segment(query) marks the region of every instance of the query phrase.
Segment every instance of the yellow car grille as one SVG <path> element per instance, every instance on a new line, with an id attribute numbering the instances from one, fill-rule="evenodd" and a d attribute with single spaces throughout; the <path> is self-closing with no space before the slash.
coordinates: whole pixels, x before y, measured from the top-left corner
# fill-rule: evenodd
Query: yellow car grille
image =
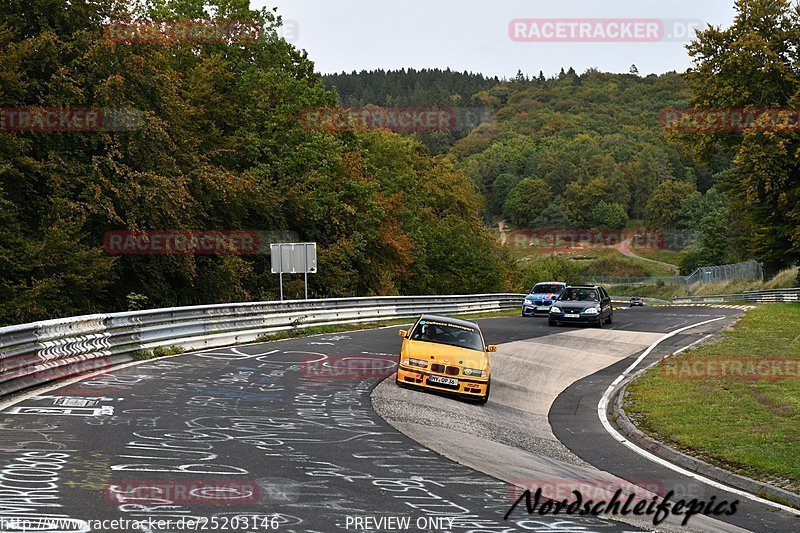
<path id="1" fill-rule="evenodd" d="M 432 372 L 439 373 L 443 373 L 449 375 L 459 375 L 460 371 L 459 367 L 453 366 L 447 366 L 440 364 L 435 363 L 430 366 Z"/>

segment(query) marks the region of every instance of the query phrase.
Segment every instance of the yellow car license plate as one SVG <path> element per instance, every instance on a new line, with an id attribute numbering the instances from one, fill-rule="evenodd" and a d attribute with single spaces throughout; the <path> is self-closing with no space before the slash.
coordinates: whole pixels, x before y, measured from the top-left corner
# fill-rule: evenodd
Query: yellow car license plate
<path id="1" fill-rule="evenodd" d="M 442 384 L 447 385 L 454 386 L 458 385 L 458 380 L 453 378 L 449 378 L 437 376 L 429 376 L 428 382 L 432 384 Z"/>

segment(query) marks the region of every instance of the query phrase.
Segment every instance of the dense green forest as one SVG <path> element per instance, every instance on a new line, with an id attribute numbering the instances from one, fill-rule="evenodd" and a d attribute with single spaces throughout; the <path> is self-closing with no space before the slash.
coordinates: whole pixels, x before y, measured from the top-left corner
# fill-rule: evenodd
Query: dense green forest
<path id="1" fill-rule="evenodd" d="M 91 1 L 14 0 L 0 4 L 0 99 L 4 108 L 123 108 L 136 110 L 144 117 L 140 128 L 127 131 L 67 132 L 0 132 L 0 322 L 11 323 L 97 311 L 124 310 L 130 292 L 147 296 L 149 307 L 277 298 L 277 277 L 269 273 L 269 255 L 107 255 L 103 249 L 104 232 L 119 229 L 291 230 L 302 239 L 319 243 L 319 273 L 310 276 L 310 295 L 321 297 L 406 293 L 463 293 L 501 290 L 509 285 L 511 265 L 481 222 L 482 199 L 472 183 L 445 158 L 432 158 L 418 141 L 387 132 L 320 132 L 302 128 L 299 118 L 305 108 L 335 105 L 338 95 L 326 89 L 307 56 L 276 35 L 279 22 L 272 11 L 251 11 L 246 0 L 213 2 L 217 19 L 257 20 L 264 35 L 254 42 L 119 42 L 103 39 L 103 20 L 213 18 L 206 0 L 154 2 L 143 12 L 128 12 L 125 4 L 109 0 Z M 295 278 L 287 286 L 287 297 L 302 296 L 302 280 Z"/>
<path id="2" fill-rule="evenodd" d="M 686 144 L 675 141 L 662 127 L 662 110 L 687 107 L 692 94 L 683 76 L 676 73 L 641 77 L 637 74 L 612 74 L 590 70 L 578 76 L 571 68 L 550 79 L 508 82 L 474 95 L 474 99 L 496 110 L 496 120 L 476 129 L 449 149 L 450 158 L 467 174 L 485 195 L 488 215 L 503 218 L 522 228 L 570 228 L 621 229 L 633 223 L 674 235 L 681 230 L 694 237 L 677 241 L 691 243 L 680 260 L 684 274 L 699 266 L 737 261 L 748 254 L 733 238 L 735 224 L 714 184 L 732 166 L 731 156 L 704 163 L 692 157 Z M 716 223 L 714 231 L 706 230 L 703 221 Z"/>
<path id="3" fill-rule="evenodd" d="M 502 81 L 496 77 L 492 78 L 468 72 L 456 72 L 449 69 L 411 69 L 379 70 L 323 75 L 324 85 L 339 95 L 339 104 L 344 107 L 357 109 L 370 105 L 386 108 L 419 109 L 440 109 L 452 111 L 455 118 L 453 127 L 431 132 L 427 131 L 414 133 L 414 137 L 427 146 L 430 153 L 437 155 L 446 153 L 458 139 L 463 138 L 484 121 L 494 118 L 494 110 L 475 101 L 474 96 L 478 93 L 495 87 Z"/>
<path id="4" fill-rule="evenodd" d="M 518 76 L 511 80 L 502 80 L 467 97 L 458 91 L 473 78 L 445 71 L 374 71 L 324 77 L 328 86 L 347 89 L 339 98 L 342 105 L 370 103 L 390 107 L 385 103 L 396 101 L 390 84 L 404 78 L 403 87 L 413 87 L 414 99 L 408 96 L 401 101 L 408 107 L 435 105 L 457 107 L 454 102 L 488 110 L 488 118 L 460 137 L 445 132 L 413 134 L 433 151 L 442 153 L 469 177 L 484 197 L 484 220 L 504 218 L 519 228 L 625 228 L 630 219 L 660 230 L 687 230 L 694 236 L 694 245 L 684 255 L 684 270 L 689 271 L 699 265 L 735 261 L 745 254 L 728 230 L 733 224 L 724 199 L 713 185 L 720 175 L 730 171 L 732 157 L 720 157 L 711 163 L 694 159 L 686 146 L 672 138 L 663 130 L 661 117 L 663 109 L 687 107 L 692 94 L 683 75 L 673 73 L 640 77 L 633 66 L 630 74 L 612 74 L 591 70 L 579 75 L 571 67 L 550 78 Z M 717 224 L 713 231 L 704 231 L 702 222 L 706 216 Z M 452 98 L 442 98 L 441 91 L 448 81 L 452 87 Z M 371 94 L 375 101 L 364 101 Z"/>
<path id="5" fill-rule="evenodd" d="M 518 228 L 613 228 L 642 224 L 653 228 L 690 230 L 697 237 L 682 254 L 682 269 L 749 258 L 765 261 L 768 272 L 800 259 L 800 136 L 796 131 L 683 134 L 665 131 L 660 124 L 663 109 L 685 107 L 798 107 L 797 46 L 800 21 L 785 1 L 738 0 L 739 14 L 730 29 L 707 29 L 688 50 L 696 65 L 686 74 L 641 75 L 565 70 L 553 77 L 519 75 L 509 80 L 443 70 L 375 71 L 321 76 L 308 56 L 279 37 L 280 18 L 271 10 L 251 11 L 248 0 L 164 0 L 125 4 L 110 0 L 9 0 L 0 5 L 0 100 L 3 108 L 91 108 L 132 110 L 141 120 L 136 128 L 96 131 L 53 132 L 0 130 L 0 322 L 7 323 L 125 308 L 131 298 L 150 307 L 277 298 L 277 278 L 269 272 L 269 255 L 108 255 L 103 249 L 104 234 L 113 230 L 287 230 L 319 246 L 319 272 L 309 277 L 311 296 L 485 292 L 521 289 L 529 280 L 506 248 L 499 247 L 491 226 L 503 218 Z M 456 109 L 476 120 L 453 130 L 402 134 L 384 130 L 313 129 L 302 125 L 305 111 L 341 105 Z M 255 20 L 261 35 L 253 41 L 124 42 L 103 38 L 105 20 L 152 20 L 213 19 Z M 289 298 L 302 295 L 302 280 L 292 279 L 286 288 Z"/>
<path id="6" fill-rule="evenodd" d="M 338 93 L 342 105 L 348 107 L 357 107 L 369 104 L 382 106 L 413 107 L 469 105 L 472 96 L 479 92 L 496 86 L 500 81 L 497 77 L 491 78 L 475 73 L 436 69 L 416 69 L 411 68 L 398 70 L 379 70 L 323 75 L 325 85 Z"/>

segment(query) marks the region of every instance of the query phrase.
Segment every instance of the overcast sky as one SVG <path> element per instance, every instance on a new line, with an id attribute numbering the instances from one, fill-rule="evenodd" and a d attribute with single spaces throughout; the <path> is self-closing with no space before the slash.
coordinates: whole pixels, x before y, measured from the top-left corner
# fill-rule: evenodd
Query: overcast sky
<path id="1" fill-rule="evenodd" d="M 307 50 L 318 71 L 326 73 L 367 69 L 432 68 L 436 67 L 477 72 L 492 76 L 513 77 L 519 69 L 534 76 L 541 70 L 548 76 L 572 65 L 579 73 L 591 67 L 613 72 L 627 72 L 634 63 L 642 74 L 682 71 L 691 65 L 684 47 L 688 39 L 674 38 L 655 42 L 515 42 L 509 32 L 509 23 L 514 19 L 537 19 L 535 23 L 526 23 L 524 35 L 548 34 L 543 19 L 626 19 L 666 21 L 664 27 L 668 33 L 677 28 L 677 33 L 691 24 L 729 25 L 734 15 L 732 0 L 548 0 L 251 0 L 251 6 L 278 6 L 278 12 L 290 21 L 284 35 L 298 47 Z M 592 25 L 592 31 L 614 31 L 615 27 L 602 23 Z M 562 27 L 561 39 L 576 39 L 565 34 Z"/>

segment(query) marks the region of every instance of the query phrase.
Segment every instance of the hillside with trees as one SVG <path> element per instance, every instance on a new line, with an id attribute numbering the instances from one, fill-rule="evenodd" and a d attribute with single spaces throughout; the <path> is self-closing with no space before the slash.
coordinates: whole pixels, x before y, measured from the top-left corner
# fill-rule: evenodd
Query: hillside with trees
<path id="1" fill-rule="evenodd" d="M 684 232 L 692 237 L 680 241 L 693 243 L 681 258 L 682 271 L 689 272 L 697 266 L 735 261 L 747 254 L 733 239 L 732 222 L 726 203 L 714 186 L 730 167 L 731 158 L 718 157 L 716 161 L 703 161 L 693 157 L 688 145 L 677 140 L 662 128 L 662 110 L 687 107 L 692 94 L 683 76 L 675 73 L 642 77 L 635 73 L 613 74 L 590 70 L 578 76 L 571 68 L 553 78 L 506 82 L 475 95 L 474 99 L 495 110 L 496 121 L 481 126 L 453 145 L 449 155 L 483 192 L 489 217 L 504 218 L 519 227 L 615 229 L 624 228 L 631 222 L 668 233 Z M 714 216 L 704 224 L 700 213 Z"/>
<path id="2" fill-rule="evenodd" d="M 736 0 L 737 15 L 729 28 L 707 28 L 687 48 L 695 66 L 687 73 L 692 96 L 690 106 L 723 109 L 786 109 L 794 122 L 767 129 L 753 127 L 741 132 L 712 132 L 677 136 L 685 145 L 690 147 L 697 159 L 717 168 L 723 167 L 715 183 L 725 197 L 727 213 L 735 213 L 732 227 L 724 228 L 708 217 L 703 221 L 708 234 L 727 229 L 731 239 L 750 255 L 764 262 L 769 272 L 800 261 L 800 133 L 797 126 L 800 96 L 800 11 L 794 3 L 783 0 Z M 729 160 L 736 162 L 726 169 L 723 163 Z"/>
<path id="3" fill-rule="evenodd" d="M 193 255 L 189 254 L 109 255 L 103 249 L 104 232 L 115 230 L 290 230 L 302 240 L 318 242 L 319 272 L 310 277 L 310 295 L 320 297 L 392 294 L 491 292 L 506 288 L 511 265 L 481 222 L 482 198 L 470 180 L 447 159 L 431 157 L 417 141 L 384 131 L 356 133 L 305 129 L 300 119 L 303 109 L 336 105 L 337 95 L 325 87 L 309 58 L 277 35 L 280 21 L 271 10 L 251 11 L 247 1 L 186 0 L 151 3 L 145 11 L 129 11 L 128 4 L 108 0 L 55 3 L 43 0 L 14 0 L 0 4 L 0 100 L 5 108 L 122 108 L 135 111 L 142 123 L 126 131 L 53 132 L 0 130 L 0 323 L 13 323 L 93 312 L 124 310 L 130 293 L 145 296 L 149 308 L 277 298 L 277 276 L 270 274 L 268 254 Z M 262 37 L 251 42 L 120 42 L 103 38 L 103 21 L 137 18 L 156 20 L 203 19 L 257 20 Z M 287 297 L 302 297 L 302 278 L 287 284 Z"/>
<path id="4" fill-rule="evenodd" d="M 800 191 L 795 150 L 796 130 L 677 134 L 662 127 L 662 112 L 676 108 L 793 108 L 798 98 L 796 47 L 790 46 L 800 31 L 800 22 L 786 2 L 739 0 L 736 23 L 727 30 L 707 29 L 688 49 L 696 64 L 688 73 L 640 76 L 634 64 L 627 74 L 602 73 L 592 68 L 579 75 L 571 67 L 550 78 L 519 73 L 512 80 L 475 79 L 481 89 L 468 96 L 464 89 L 472 87 L 466 75 L 437 73 L 434 85 L 429 71 L 377 71 L 324 76 L 327 84 L 341 88 L 341 105 L 417 106 L 434 105 L 485 110 L 482 121 L 467 132 L 414 133 L 434 153 L 442 153 L 473 182 L 484 197 L 483 218 L 488 223 L 502 218 L 519 228 L 578 228 L 611 229 L 637 225 L 688 236 L 679 240 L 687 245 L 678 259 L 683 274 L 699 266 L 754 259 L 764 262 L 768 275 L 800 259 Z M 741 49 L 747 49 L 748 62 L 742 59 Z"/>
<path id="5" fill-rule="evenodd" d="M 410 107 L 433 105 L 455 107 L 452 102 L 467 103 L 473 109 L 485 109 L 484 120 L 462 135 L 419 133 L 412 135 L 434 150 L 441 152 L 471 179 L 484 198 L 484 220 L 505 219 L 516 227 L 540 229 L 567 228 L 619 229 L 634 221 L 664 231 L 684 230 L 695 236 L 694 245 L 685 252 L 684 271 L 702 264 L 716 264 L 741 257 L 741 251 L 727 234 L 732 221 L 724 198 L 713 185 L 731 166 L 730 156 L 708 162 L 695 159 L 686 145 L 662 129 L 662 110 L 687 107 L 692 95 L 684 76 L 676 73 L 641 77 L 634 66 L 629 74 L 611 74 L 591 70 L 579 75 L 571 67 L 548 79 L 541 73 L 531 79 L 520 73 L 513 79 L 500 81 L 467 97 L 463 94 L 464 80 L 456 74 L 440 77 L 437 87 L 426 94 L 426 84 L 419 82 L 424 71 L 373 72 L 325 77 L 326 83 L 347 88 L 358 80 L 359 91 L 345 92 L 339 103 L 391 107 L 392 98 L 380 98 L 368 103 L 364 95 L 382 94 L 390 81 L 404 87 L 415 87 L 414 94 L 399 101 Z M 714 215 L 704 225 L 702 218 L 709 213 Z"/>

